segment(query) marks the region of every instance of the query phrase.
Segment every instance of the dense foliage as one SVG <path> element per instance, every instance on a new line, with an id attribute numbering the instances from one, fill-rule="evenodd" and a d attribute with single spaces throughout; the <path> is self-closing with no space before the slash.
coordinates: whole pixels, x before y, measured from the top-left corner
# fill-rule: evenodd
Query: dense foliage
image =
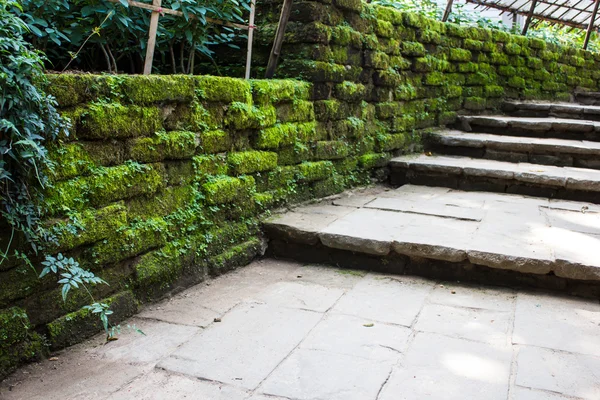
<path id="1" fill-rule="evenodd" d="M 36 252 L 41 243 L 51 240 L 39 223 L 41 211 L 37 204 L 40 204 L 41 189 L 49 183 L 45 173 L 53 167 L 43 143 L 57 137 L 66 126 L 56 110 L 56 102 L 39 89 L 44 80 L 43 58 L 40 53 L 32 49 L 22 36 L 28 31 L 25 23 L 8 10 L 18 6 L 16 2 L 0 0 L 0 85 L 2 89 L 0 100 L 0 215 L 11 227 L 12 232 L 6 249 L 0 249 L 0 263 L 5 259 L 16 232 L 21 232 Z"/>
<path id="2" fill-rule="evenodd" d="M 78 54 L 69 67 L 82 70 L 138 73 L 142 71 L 148 36 L 150 11 L 128 5 L 126 0 L 114 3 L 108 0 L 22 0 L 22 11 L 17 8 L 13 10 L 30 26 L 32 43 L 47 54 L 52 69 L 61 70 Z M 190 73 L 194 68 L 196 54 L 207 56 L 212 54 L 211 45 L 230 42 L 241 31 L 206 22 L 207 17 L 224 21 L 243 22 L 243 12 L 249 8 L 249 0 L 163 0 L 162 7 L 183 12 L 183 17 L 164 14 L 160 17 L 154 66 L 158 73 Z"/>

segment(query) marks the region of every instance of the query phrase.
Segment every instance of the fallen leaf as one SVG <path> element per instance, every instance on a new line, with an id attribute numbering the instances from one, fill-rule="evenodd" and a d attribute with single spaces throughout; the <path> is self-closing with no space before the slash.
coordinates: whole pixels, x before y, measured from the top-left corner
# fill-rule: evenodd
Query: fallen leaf
<path id="1" fill-rule="evenodd" d="M 51 357 L 47 360 L 52 361 L 56 361 L 60 359 L 57 357 Z"/>
<path id="2" fill-rule="evenodd" d="M 214 322 L 221 322 L 221 318 L 214 318 Z"/>
<path id="3" fill-rule="evenodd" d="M 363 324 L 364 327 L 372 327 L 375 325 L 372 323 L 366 323 L 368 324 Z"/>

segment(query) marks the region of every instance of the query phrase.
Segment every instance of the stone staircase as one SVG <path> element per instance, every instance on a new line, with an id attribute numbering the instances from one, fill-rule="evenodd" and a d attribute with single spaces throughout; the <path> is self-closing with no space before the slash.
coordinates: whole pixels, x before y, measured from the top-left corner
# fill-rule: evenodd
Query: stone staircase
<path id="1" fill-rule="evenodd" d="M 424 154 L 403 156 L 392 159 L 389 165 L 392 188 L 383 186 L 345 193 L 338 198 L 314 205 L 304 206 L 274 217 L 265 227 L 270 240 L 269 250 L 273 256 L 393 273 L 422 275 L 437 279 L 456 279 L 512 286 L 533 286 L 600 298 L 600 135 L 600 107 L 592 105 L 506 102 L 501 116 L 462 116 L 452 128 L 431 133 L 425 138 L 426 150 Z"/>

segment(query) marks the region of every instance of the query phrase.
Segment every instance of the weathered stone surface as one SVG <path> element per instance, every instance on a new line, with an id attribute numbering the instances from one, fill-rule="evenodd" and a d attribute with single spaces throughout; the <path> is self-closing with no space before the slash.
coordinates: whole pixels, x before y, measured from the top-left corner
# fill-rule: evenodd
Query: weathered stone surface
<path id="1" fill-rule="evenodd" d="M 354 316 L 335 313 L 331 313 L 315 327 L 303 342 L 299 348 L 319 350 L 376 360 L 386 360 L 395 361 L 406 348 L 411 331 L 407 328 L 383 323 L 374 323 L 369 319 Z"/>
<path id="2" fill-rule="evenodd" d="M 535 346 L 576 353 L 600 356 L 600 338 L 598 334 L 598 327 L 600 323 L 600 305 L 579 299 L 541 294 L 533 294 L 521 293 L 517 295 L 513 339 L 513 343 L 518 344 Z"/>
<path id="3" fill-rule="evenodd" d="M 517 358 L 516 385 L 556 392 L 582 399 L 591 400 L 600 398 L 600 385 L 598 385 L 598 372 L 600 368 L 600 358 L 561 352 L 549 349 L 525 346 L 520 349 Z M 536 364 L 535 368 L 527 367 Z"/>
<path id="4" fill-rule="evenodd" d="M 503 400 L 507 398 L 512 351 L 509 346 L 496 346 L 429 333 L 418 333 L 409 348 L 401 366 L 395 369 L 382 391 L 380 400 L 394 400 L 399 398 L 399 393 L 405 399 L 480 399 Z"/>
<path id="5" fill-rule="evenodd" d="M 431 283 L 416 280 L 417 284 L 412 284 L 413 280 L 407 277 L 399 278 L 372 275 L 362 280 L 338 302 L 332 310 L 335 312 L 364 318 L 376 322 L 391 323 L 406 326 L 411 326 L 432 287 Z M 379 295 L 371 296 L 375 292 Z"/>
<path id="6" fill-rule="evenodd" d="M 391 363 L 388 363 L 318 350 L 298 349 L 275 370 L 260 387 L 260 391 L 273 395 L 302 400 L 307 400 L 319 398 L 337 400 L 355 399 L 360 400 L 376 397 L 381 386 L 386 380 L 391 369 Z"/>
<path id="7" fill-rule="evenodd" d="M 276 216 L 265 223 L 267 231 L 274 235 L 278 235 L 287 240 L 308 244 L 316 244 L 318 241 L 318 233 L 336 220 L 338 216 L 330 215 L 318 215 L 309 213 L 295 212 L 289 212 L 284 214 Z"/>
<path id="8" fill-rule="evenodd" d="M 450 283 L 446 282 L 435 286 L 429 298 L 429 302 L 444 305 L 489 310 L 512 312 L 514 309 L 516 298 L 516 293 L 510 289 L 479 287 L 457 283 Z"/>
<path id="9" fill-rule="evenodd" d="M 344 293 L 343 289 L 331 288 L 316 284 L 293 282 L 281 282 L 272 285 L 256 295 L 256 300 L 270 305 L 324 312 L 331 308 L 334 304 Z"/>
<path id="10" fill-rule="evenodd" d="M 222 400 L 246 400 L 248 396 L 247 392 L 241 389 L 235 387 L 213 382 L 204 381 L 185 376 L 172 374 L 159 370 L 155 370 L 150 373 L 139 378 L 129 383 L 109 397 L 113 399 L 126 400 L 141 399 L 154 400 L 195 398 L 199 399 Z"/>
<path id="11" fill-rule="evenodd" d="M 158 364 L 159 368 L 174 372 L 182 373 L 204 379 L 213 380 L 253 390 L 288 354 L 317 323 L 322 318 L 321 314 L 308 311 L 257 304 L 244 304 L 231 311 L 218 323 L 196 336 Z"/>
<path id="12" fill-rule="evenodd" d="M 500 345 L 506 345 L 506 336 L 512 322 L 510 312 L 486 310 L 478 308 L 468 308 L 431 304 L 424 306 L 414 327 L 416 331 L 436 333 L 449 336 L 472 340 L 478 342 Z"/>

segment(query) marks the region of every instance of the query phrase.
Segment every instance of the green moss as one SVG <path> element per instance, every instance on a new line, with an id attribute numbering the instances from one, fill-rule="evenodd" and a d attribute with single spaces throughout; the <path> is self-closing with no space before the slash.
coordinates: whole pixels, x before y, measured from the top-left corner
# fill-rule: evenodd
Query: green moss
<path id="1" fill-rule="evenodd" d="M 0 310 L 0 379 L 4 378 L 18 367 L 22 363 L 39 358 L 45 351 L 41 337 L 35 333 L 31 332 L 31 328 L 28 316 L 23 309 L 16 307 L 12 307 L 4 310 Z"/>
<path id="2" fill-rule="evenodd" d="M 142 107 L 134 105 L 126 106 L 116 103 L 91 103 L 89 107 L 81 116 L 80 122 L 76 127 L 78 136 L 93 139 L 105 139 L 126 138 L 144 136 L 150 136 L 161 129 L 162 121 L 158 108 L 152 107 Z"/>
<path id="3" fill-rule="evenodd" d="M 228 154 L 227 159 L 231 172 L 237 175 L 248 174 L 271 170 L 277 166 L 277 153 L 261 151 L 246 151 L 244 152 L 236 152 Z"/>
<path id="4" fill-rule="evenodd" d="M 249 129 L 258 129 L 275 124 L 276 120 L 276 110 L 274 106 L 257 107 L 239 102 L 233 102 L 228 108 L 226 112 L 224 122 L 227 127 L 238 130 Z"/>
<path id="5" fill-rule="evenodd" d="M 315 112 L 313 104 L 311 101 L 297 100 L 293 102 L 281 104 L 276 107 L 277 120 L 281 122 L 304 122 L 311 121 L 315 119 Z"/>
<path id="6" fill-rule="evenodd" d="M 495 98 L 502 97 L 504 94 L 504 88 L 500 86 L 494 85 L 488 85 L 484 87 L 484 96 L 486 97 L 490 97 Z"/>
<path id="7" fill-rule="evenodd" d="M 522 49 L 521 46 L 515 43 L 507 43 L 506 45 L 505 43 L 504 50 L 505 52 L 510 55 L 517 55 L 521 54 Z"/>
<path id="8" fill-rule="evenodd" d="M 484 42 L 477 40 L 469 39 L 465 39 L 464 43 L 464 47 L 469 50 L 481 51 L 483 48 Z"/>
<path id="9" fill-rule="evenodd" d="M 401 74 L 397 72 L 392 69 L 385 70 L 376 70 L 373 76 L 373 81 L 376 85 L 380 86 L 395 87 L 403 83 L 404 78 Z"/>
<path id="10" fill-rule="evenodd" d="M 349 152 L 348 144 L 343 141 L 318 141 L 316 145 L 315 155 L 317 159 L 324 160 L 330 160 L 343 158 L 347 156 Z"/>
<path id="11" fill-rule="evenodd" d="M 438 58 L 431 55 L 426 55 L 428 56 L 416 58 L 414 61 L 413 70 L 417 72 L 442 71 L 448 71 L 450 68 L 450 63 L 444 59 Z"/>
<path id="12" fill-rule="evenodd" d="M 46 325 L 49 337 L 48 338 L 53 349 L 58 349 L 81 342 L 81 341 L 94 335 L 102 329 L 102 324 L 97 314 L 93 314 L 88 310 L 83 308 L 80 310 L 66 315 Z M 109 319 L 112 325 L 116 325 L 122 320 L 136 313 L 137 311 L 137 301 L 131 292 L 125 291 L 99 301 L 102 303 L 108 304 L 113 312 Z"/>
<path id="13" fill-rule="evenodd" d="M 251 85 L 248 81 L 240 79 L 225 77 L 202 76 L 198 77 L 195 77 L 196 83 L 201 99 L 211 102 L 230 103 L 237 102 L 245 104 L 251 104 L 252 98 Z"/>
<path id="14" fill-rule="evenodd" d="M 249 264 L 257 256 L 264 252 L 264 244 L 260 238 L 254 238 L 230 248 L 226 251 L 216 256 L 209 259 L 209 270 L 211 275 L 215 276 L 232 269 Z"/>
<path id="15" fill-rule="evenodd" d="M 399 133 L 397 134 L 384 134 L 377 137 L 377 147 L 378 152 L 385 152 L 399 149 L 403 148 L 406 140 L 404 134 Z"/>
<path id="16" fill-rule="evenodd" d="M 227 151 L 231 149 L 233 145 L 233 141 L 230 135 L 226 132 L 222 130 L 215 130 L 213 131 L 204 132 L 198 135 L 200 146 L 205 153 L 217 153 Z"/>
<path id="17" fill-rule="evenodd" d="M 159 75 L 136 75 L 134 76 L 128 76 L 121 81 L 120 88 L 125 99 L 134 104 L 144 104 L 168 102 L 189 102 L 193 100 L 195 92 L 195 83 L 194 78 L 188 75 L 173 75 L 169 76 Z"/>
<path id="18" fill-rule="evenodd" d="M 117 229 L 127 224 L 127 213 L 123 204 L 116 203 L 97 210 L 84 210 L 83 212 L 71 214 L 68 220 L 54 223 L 50 228 L 57 238 L 59 245 L 53 249 L 53 252 L 63 251 L 87 244 L 90 244 L 107 238 L 114 234 Z"/>
<path id="19" fill-rule="evenodd" d="M 420 43 L 418 42 L 402 42 L 401 47 L 401 53 L 406 56 L 424 56 L 426 53 L 425 47 Z"/>
<path id="20" fill-rule="evenodd" d="M 332 177 L 312 183 L 311 187 L 314 197 L 319 198 L 330 196 L 342 192 L 345 188 L 344 179 L 340 176 L 335 173 Z"/>
<path id="21" fill-rule="evenodd" d="M 457 48 L 450 48 L 449 51 L 448 55 L 448 59 L 452 61 L 467 62 L 471 60 L 472 56 L 471 52 L 468 50 Z"/>
<path id="22" fill-rule="evenodd" d="M 368 153 L 370 154 L 365 154 L 359 157 L 358 161 L 361 168 L 368 169 L 376 168 L 381 167 L 385 167 L 388 163 L 392 156 L 388 153 Z"/>
<path id="23" fill-rule="evenodd" d="M 507 85 L 512 88 L 525 88 L 526 84 L 526 80 L 521 77 L 517 76 L 513 76 L 508 79 Z"/>
<path id="24" fill-rule="evenodd" d="M 140 222 L 133 223 L 128 226 L 122 226 L 110 237 L 92 246 L 88 251 L 90 258 L 95 264 L 102 265 L 117 262 L 145 252 L 151 249 L 159 247 L 165 243 L 169 226 L 163 218 L 155 217 Z"/>
<path id="25" fill-rule="evenodd" d="M 510 77 L 515 75 L 516 73 L 516 69 L 512 66 L 499 66 L 498 69 L 498 74 L 502 76 Z"/>
<path id="26" fill-rule="evenodd" d="M 350 46 L 359 49 L 362 47 L 362 37 L 361 33 L 355 30 L 351 27 L 346 25 L 339 25 L 331 28 L 331 42 L 338 45 L 343 46 Z"/>
<path id="27" fill-rule="evenodd" d="M 255 186 L 255 182 L 252 177 L 248 176 L 237 178 L 226 176 L 219 176 L 213 180 L 203 184 L 202 189 L 207 203 L 213 205 L 227 203 L 229 203 L 249 197 Z"/>
<path id="28" fill-rule="evenodd" d="M 194 133 L 185 131 L 174 131 L 166 133 L 162 132 L 150 137 L 130 139 L 127 143 L 127 152 L 128 158 L 135 161 L 147 163 L 165 160 L 173 160 L 190 158 L 195 154 L 196 146 Z"/>
<path id="29" fill-rule="evenodd" d="M 439 125 L 445 125 L 452 124 L 456 122 L 458 116 L 456 112 L 452 111 L 447 111 L 439 114 L 438 121 Z"/>
<path id="30" fill-rule="evenodd" d="M 57 145 L 53 143 L 48 145 L 48 156 L 55 164 L 53 168 L 49 173 L 55 181 L 68 179 L 87 174 L 95 167 L 95 163 L 80 143 L 70 143 Z"/>
<path id="31" fill-rule="evenodd" d="M 194 192 L 191 186 L 177 186 L 175 187 L 169 187 L 150 198 L 140 197 L 135 197 L 128 202 L 128 217 L 131 219 L 146 219 L 150 217 L 164 217 L 191 204 L 194 198 Z M 123 222 L 121 226 L 126 225 Z"/>
<path id="32" fill-rule="evenodd" d="M 139 195 L 151 195 L 164 186 L 164 167 L 159 164 L 142 165 L 134 163 L 114 167 L 98 168 L 90 177 L 82 177 L 67 181 L 59 182 L 47 190 L 45 204 L 48 214 L 54 214 L 63 211 L 82 209 L 88 203 L 93 206 L 101 206 L 116 201 Z"/>
<path id="33" fill-rule="evenodd" d="M 316 138 L 316 122 L 308 122 L 306 123 L 294 123 L 278 124 L 273 127 L 259 131 L 254 146 L 259 149 L 276 149 L 283 146 L 291 146 L 298 140 L 305 142 L 313 140 Z"/>
<path id="34" fill-rule="evenodd" d="M 342 83 L 336 84 L 334 88 L 334 93 L 336 98 L 346 101 L 351 102 L 357 102 L 363 100 L 365 96 L 366 92 L 365 86 L 359 83 L 355 83 L 347 81 L 345 81 Z"/>
<path id="35" fill-rule="evenodd" d="M 302 182 L 310 182 L 325 179 L 331 176 L 334 172 L 333 165 L 330 161 L 319 161 L 317 162 L 305 162 L 297 166 L 297 179 Z"/>
<path id="36" fill-rule="evenodd" d="M 449 98 L 456 98 L 462 96 L 463 90 L 462 86 L 452 85 L 450 85 L 446 87 L 446 96 Z"/>
<path id="37" fill-rule="evenodd" d="M 509 57 L 505 54 L 492 52 L 493 53 L 489 53 L 489 61 L 491 64 L 502 65 L 506 65 L 510 64 Z"/>
<path id="38" fill-rule="evenodd" d="M 287 101 L 304 100 L 308 100 L 310 95 L 310 84 L 306 82 L 291 80 L 251 80 L 252 92 L 255 103 L 261 105 L 273 104 Z"/>
<path id="39" fill-rule="evenodd" d="M 445 84 L 446 82 L 446 78 L 444 74 L 440 72 L 433 72 L 426 74 L 424 77 L 424 84 L 428 86 L 440 86 Z"/>
<path id="40" fill-rule="evenodd" d="M 464 108 L 468 110 L 484 110 L 486 107 L 486 101 L 484 98 L 476 97 L 469 97 L 465 99 L 464 104 Z"/>

